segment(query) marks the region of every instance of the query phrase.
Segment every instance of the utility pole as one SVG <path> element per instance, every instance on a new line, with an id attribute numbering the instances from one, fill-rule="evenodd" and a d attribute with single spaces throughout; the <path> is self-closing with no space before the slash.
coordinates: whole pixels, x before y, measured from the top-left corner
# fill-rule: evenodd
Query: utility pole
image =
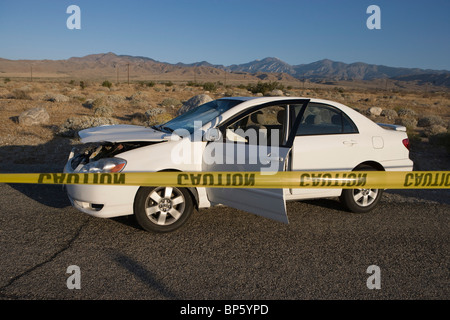
<path id="1" fill-rule="evenodd" d="M 128 69 L 127 67 L 128 73 L 128 86 L 130 84 L 129 71 L 129 62 L 127 65 Z"/>

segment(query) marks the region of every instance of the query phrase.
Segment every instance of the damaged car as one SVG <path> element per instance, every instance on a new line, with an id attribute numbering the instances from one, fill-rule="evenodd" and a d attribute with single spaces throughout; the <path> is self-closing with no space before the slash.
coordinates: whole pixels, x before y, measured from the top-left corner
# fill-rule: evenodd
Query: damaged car
<path id="1" fill-rule="evenodd" d="M 287 171 L 412 171 L 413 164 L 409 157 L 409 143 L 405 126 L 378 124 L 348 106 L 328 100 L 290 97 L 229 97 L 208 102 L 161 125 L 150 127 L 130 125 L 113 125 L 96 127 L 83 130 L 78 133 L 83 144 L 74 148 L 71 152 L 64 171 L 68 173 L 97 173 L 183 171 L 266 171 L 270 172 Z M 144 230 L 156 232 L 171 232 L 182 226 L 196 209 L 222 204 L 282 222 L 287 223 L 286 201 L 322 198 L 339 198 L 347 210 L 358 213 L 369 212 L 377 206 L 383 193 L 382 189 L 351 189 L 319 188 L 279 189 L 183 187 L 177 186 L 151 186 L 81 185 L 66 185 L 68 197 L 75 208 L 92 216 L 106 218 L 133 214 Z"/>

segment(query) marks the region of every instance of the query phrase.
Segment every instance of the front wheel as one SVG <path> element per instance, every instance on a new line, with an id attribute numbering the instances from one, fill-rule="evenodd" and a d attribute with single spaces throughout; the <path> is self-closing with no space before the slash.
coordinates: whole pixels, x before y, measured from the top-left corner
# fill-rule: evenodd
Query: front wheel
<path id="1" fill-rule="evenodd" d="M 141 227 L 147 231 L 156 232 L 171 232 L 181 227 L 188 219 L 192 213 L 194 208 L 192 199 L 188 190 L 184 188 L 168 187 L 143 187 L 138 190 L 135 200 L 134 207 L 134 213 L 137 221 Z"/>
<path id="2" fill-rule="evenodd" d="M 370 211 L 377 205 L 381 198 L 384 189 L 344 189 L 340 197 L 340 201 L 351 211 L 357 213 L 365 213 Z M 360 168 L 356 171 L 374 171 L 374 168 Z"/>

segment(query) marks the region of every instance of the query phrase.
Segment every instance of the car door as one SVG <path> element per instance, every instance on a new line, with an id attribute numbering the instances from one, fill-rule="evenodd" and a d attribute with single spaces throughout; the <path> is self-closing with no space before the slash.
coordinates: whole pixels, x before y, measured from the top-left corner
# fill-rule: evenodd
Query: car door
<path id="1" fill-rule="evenodd" d="M 360 159 L 364 152 L 361 146 L 360 136 L 357 128 L 350 119 L 341 110 L 330 105 L 319 103 L 309 103 L 305 110 L 302 110 L 301 119 L 297 129 L 293 144 L 290 169 L 294 171 L 350 171 Z M 291 194 L 297 195 L 301 198 L 329 196 L 338 196 L 341 191 L 337 189 L 300 188 L 302 189 L 291 189 Z"/>
<path id="2" fill-rule="evenodd" d="M 222 139 L 208 143 L 203 156 L 202 171 L 236 171 L 240 172 L 251 171 L 259 171 L 263 174 L 273 174 L 286 169 L 288 155 L 291 149 L 293 139 L 290 139 L 293 111 L 288 101 L 284 103 L 273 103 L 252 108 L 240 115 L 221 125 Z M 286 212 L 286 206 L 283 189 L 243 188 L 207 188 L 207 194 L 210 201 L 217 204 L 222 204 L 281 222 L 288 223 L 288 218 Z M 306 104 L 308 100 L 297 100 L 290 103 Z"/>

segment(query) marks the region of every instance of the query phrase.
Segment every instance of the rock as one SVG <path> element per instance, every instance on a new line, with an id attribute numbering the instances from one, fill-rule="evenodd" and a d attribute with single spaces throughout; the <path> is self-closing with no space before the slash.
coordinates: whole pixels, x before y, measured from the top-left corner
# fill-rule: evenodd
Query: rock
<path id="1" fill-rule="evenodd" d="M 273 90 L 267 95 L 272 96 L 283 96 L 284 94 L 282 90 L 278 89 L 275 89 Z"/>
<path id="2" fill-rule="evenodd" d="M 50 118 L 49 115 L 45 109 L 41 107 L 37 107 L 23 112 L 19 115 L 18 120 L 19 124 L 27 126 L 43 124 L 48 123 Z"/>
<path id="3" fill-rule="evenodd" d="M 180 109 L 178 110 L 177 115 L 180 115 L 203 104 L 204 104 L 213 100 L 209 95 L 204 94 L 200 94 L 193 97 L 184 103 Z"/>
<path id="4" fill-rule="evenodd" d="M 371 115 L 376 116 L 380 116 L 383 110 L 381 107 L 371 107 L 368 109 L 368 113 Z"/>
<path id="5" fill-rule="evenodd" d="M 94 100 L 92 99 L 86 99 L 84 103 L 82 105 L 86 108 L 93 108 L 94 104 Z"/>
<path id="6" fill-rule="evenodd" d="M 70 98 L 64 95 L 60 94 L 48 94 L 45 96 L 45 100 L 53 102 L 66 102 L 70 101 Z"/>

